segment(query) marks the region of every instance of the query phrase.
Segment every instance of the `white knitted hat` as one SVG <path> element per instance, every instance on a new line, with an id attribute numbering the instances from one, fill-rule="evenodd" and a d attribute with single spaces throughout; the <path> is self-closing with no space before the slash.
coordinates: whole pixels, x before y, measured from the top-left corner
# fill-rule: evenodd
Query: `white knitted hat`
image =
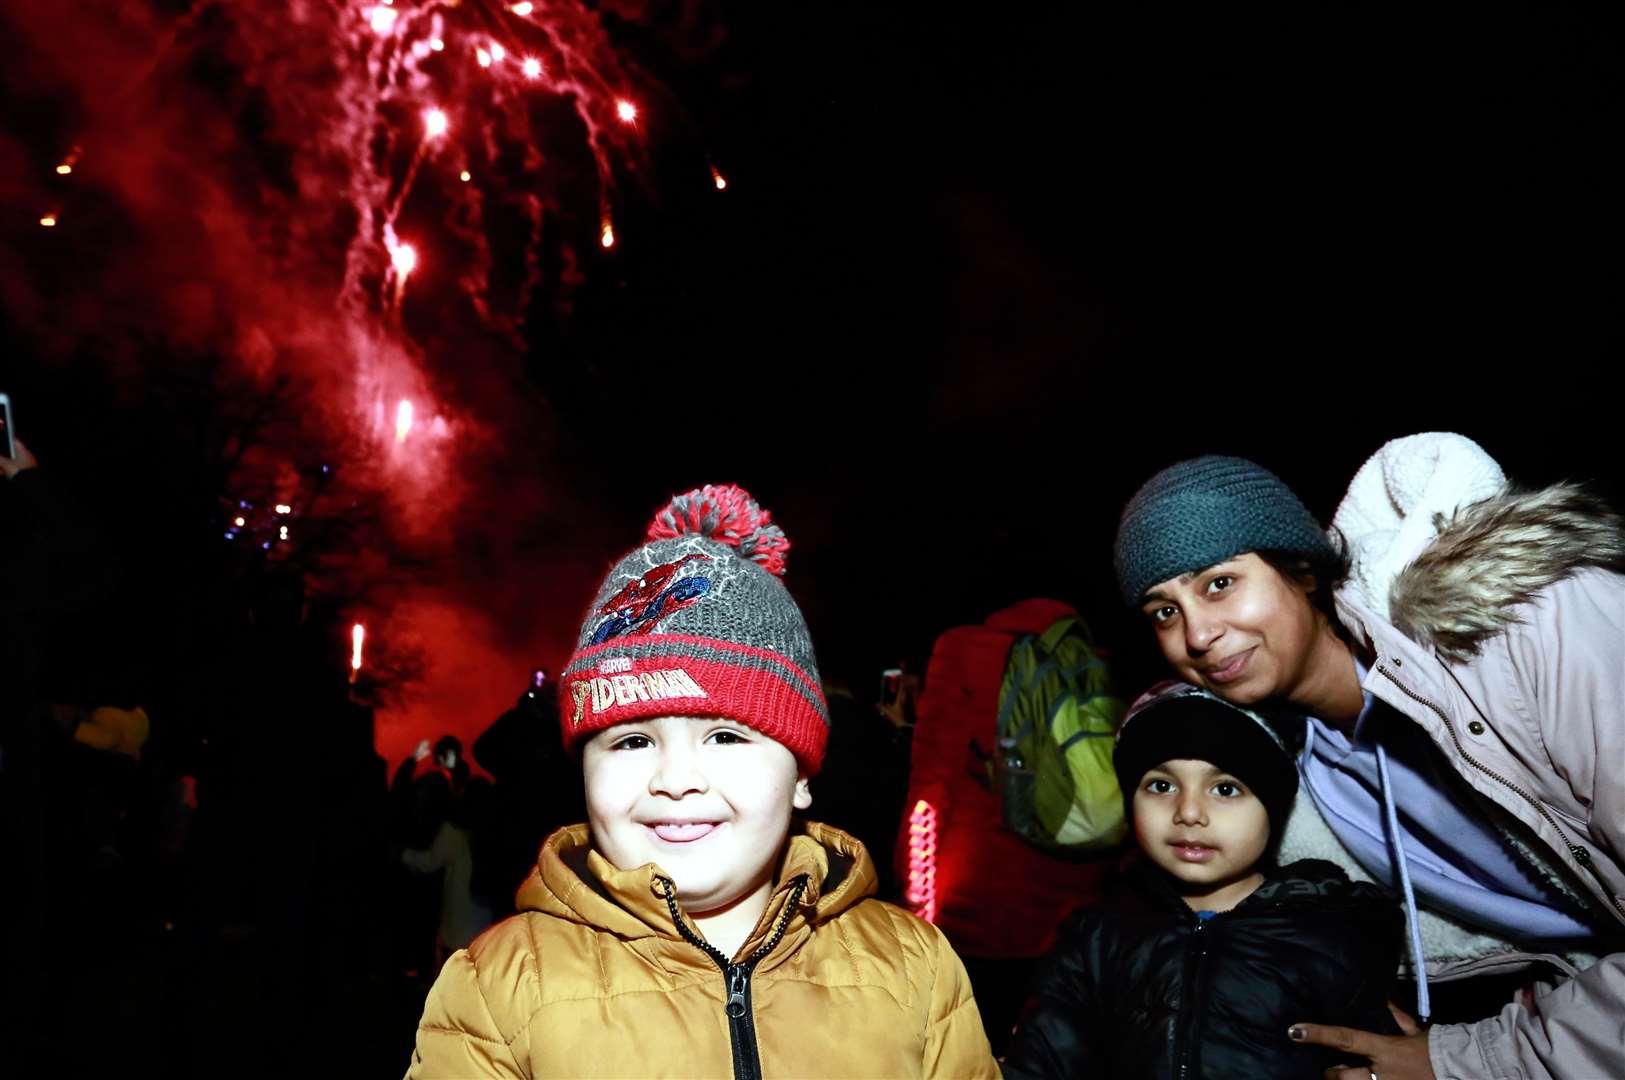
<path id="1" fill-rule="evenodd" d="M 1332 521 L 1348 543 L 1352 564 L 1351 580 L 1375 611 L 1388 618 L 1388 594 L 1393 579 L 1436 537 L 1440 521 L 1449 519 L 1456 510 L 1496 495 L 1507 483 L 1502 469 L 1478 444 L 1459 434 L 1431 432 L 1390 440 L 1358 470 Z"/>

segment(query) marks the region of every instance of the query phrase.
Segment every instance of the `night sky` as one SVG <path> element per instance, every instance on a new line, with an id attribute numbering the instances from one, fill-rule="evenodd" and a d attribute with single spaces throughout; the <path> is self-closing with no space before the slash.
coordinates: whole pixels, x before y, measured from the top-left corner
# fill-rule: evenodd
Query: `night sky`
<path id="1" fill-rule="evenodd" d="M 429 659 L 379 721 L 379 748 L 392 758 L 440 728 L 475 733 L 516 694 L 531 665 L 559 666 L 593 585 L 670 493 L 712 481 L 744 484 L 793 541 L 787 582 L 807 612 L 826 672 L 866 688 L 894 660 L 921 666 L 936 632 L 1032 594 L 1076 601 L 1134 678 L 1149 673 L 1145 636 L 1115 603 L 1109 547 L 1122 502 L 1157 467 L 1204 451 L 1250 455 L 1278 472 L 1326 519 L 1356 467 L 1387 438 L 1428 429 L 1468 433 L 1526 483 L 1585 478 L 1621 495 L 1618 410 L 1608 394 L 1620 356 L 1621 179 L 1616 161 L 1625 94 L 1625 25 L 1612 7 L 1491 3 L 1438 12 L 1356 5 L 931 5 L 606 2 L 591 8 L 644 103 L 639 151 L 615 157 L 615 249 L 598 247 L 599 191 L 582 124 L 566 98 L 540 93 L 529 109 L 530 165 L 512 126 L 492 132 L 498 163 L 537 190 L 545 240 L 528 254 L 493 193 L 487 202 L 492 305 L 513 317 L 500 329 L 475 317 L 449 240 L 424 259 L 392 324 L 451 433 L 401 475 L 377 464 L 350 401 L 354 364 L 330 320 L 350 218 L 324 184 L 336 174 L 321 104 L 347 46 L 206 3 L 168 40 L 187 5 L 3 2 L 0 32 L 16 44 L 0 78 L 0 315 L 7 338 L 0 385 L 16 399 L 18 431 L 111 537 L 116 615 L 84 640 L 87 657 L 119 652 L 126 667 L 184 668 L 200 635 L 187 612 L 238 564 L 221 552 L 220 507 L 242 478 L 220 462 L 236 420 L 263 399 L 277 403 L 253 470 L 332 465 L 383 506 L 355 535 L 359 548 L 388 553 L 331 617 L 336 666 L 351 613 Z M 442 239 L 456 211 L 422 181 L 400 221 Z M 69 178 L 52 169 L 81 140 L 84 161 Z"/>

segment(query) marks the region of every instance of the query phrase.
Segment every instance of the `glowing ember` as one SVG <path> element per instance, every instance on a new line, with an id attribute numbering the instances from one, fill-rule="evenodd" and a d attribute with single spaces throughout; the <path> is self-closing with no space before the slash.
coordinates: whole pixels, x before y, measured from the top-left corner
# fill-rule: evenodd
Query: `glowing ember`
<path id="1" fill-rule="evenodd" d="M 49 214 L 42 216 L 39 220 L 39 224 L 44 227 L 54 227 L 57 223 L 57 218 L 55 214 Z"/>
<path id="2" fill-rule="evenodd" d="M 72 165 L 68 163 L 64 163 L 56 166 L 56 171 L 58 174 L 65 175 L 71 174 L 73 170 Z"/>
<path id="3" fill-rule="evenodd" d="M 603 225 L 601 237 L 601 245 L 607 249 L 613 247 L 615 243 L 615 235 L 612 225 L 607 223 Z"/>
<path id="4" fill-rule="evenodd" d="M 483 48 L 476 48 L 476 58 L 481 67 L 490 67 L 492 60 L 491 55 Z"/>
<path id="5" fill-rule="evenodd" d="M 411 401 L 403 399 L 398 406 L 396 418 L 396 438 L 397 444 L 404 442 L 412 428 L 414 410 Z"/>
<path id="6" fill-rule="evenodd" d="M 439 38 L 430 39 L 429 45 L 430 49 L 436 52 L 443 51 L 445 46 L 443 40 Z"/>
<path id="7" fill-rule="evenodd" d="M 275 508 L 275 512 L 280 515 L 285 515 L 291 513 L 292 509 L 290 504 L 276 504 Z"/>
<path id="8" fill-rule="evenodd" d="M 716 168 L 712 166 L 711 171 L 715 186 L 718 191 L 724 190 L 728 187 L 728 182 Z"/>
<path id="9" fill-rule="evenodd" d="M 633 122 L 637 119 L 638 113 L 637 107 L 631 102 L 622 98 L 617 103 L 617 114 L 622 121 L 629 123 Z"/>
<path id="10" fill-rule="evenodd" d="M 412 244 L 397 244 L 390 249 L 390 255 L 392 263 L 400 277 L 404 278 L 412 272 L 417 266 L 417 256 Z"/>
<path id="11" fill-rule="evenodd" d="M 469 182 L 471 179 L 471 173 L 464 169 L 460 174 L 460 180 L 463 182 Z"/>
<path id="12" fill-rule="evenodd" d="M 284 525 L 279 528 L 279 538 L 284 541 L 288 540 L 289 536 L 289 527 Z"/>
<path id="13" fill-rule="evenodd" d="M 528 0 L 521 0 L 521 2 L 514 4 L 511 9 L 514 14 L 522 17 L 531 15 L 533 11 L 533 4 Z"/>
<path id="14" fill-rule="evenodd" d="M 240 528 L 241 527 L 245 526 L 246 522 L 245 518 L 239 516 L 234 519 L 234 525 Z"/>
<path id="15" fill-rule="evenodd" d="M 522 66 L 523 72 L 527 78 L 535 79 L 541 76 L 542 72 L 542 67 L 541 62 L 537 59 L 532 57 L 524 60 Z"/>
<path id="16" fill-rule="evenodd" d="M 362 666 L 363 654 L 363 647 L 365 639 L 365 628 L 363 624 L 357 623 L 352 626 L 352 647 L 351 666 L 352 672 L 358 672 Z"/>
<path id="17" fill-rule="evenodd" d="M 437 137 L 445 134 L 449 128 L 449 120 L 445 112 L 438 108 L 431 108 L 424 113 L 425 130 L 429 137 Z"/>
<path id="18" fill-rule="evenodd" d="M 381 5 L 371 10 L 370 22 L 373 29 L 377 34 L 382 35 L 388 34 L 394 26 L 398 13 L 388 6 Z"/>
<path id="19" fill-rule="evenodd" d="M 505 51 L 504 47 L 494 42 L 490 44 L 489 49 L 492 59 L 499 62 L 505 59 Z"/>

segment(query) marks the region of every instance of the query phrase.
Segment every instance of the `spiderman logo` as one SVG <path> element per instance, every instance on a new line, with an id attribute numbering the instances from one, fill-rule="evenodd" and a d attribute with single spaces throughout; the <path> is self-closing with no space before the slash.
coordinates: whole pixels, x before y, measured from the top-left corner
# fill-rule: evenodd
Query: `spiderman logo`
<path id="1" fill-rule="evenodd" d="M 654 568 L 618 592 L 604 604 L 599 613 L 608 616 L 594 632 L 588 644 L 597 645 L 618 637 L 644 634 L 650 631 L 656 622 L 690 605 L 709 592 L 710 580 L 694 574 L 672 584 L 672 580 L 683 566 L 696 559 L 710 561 L 711 556 L 694 552 L 676 561 Z"/>

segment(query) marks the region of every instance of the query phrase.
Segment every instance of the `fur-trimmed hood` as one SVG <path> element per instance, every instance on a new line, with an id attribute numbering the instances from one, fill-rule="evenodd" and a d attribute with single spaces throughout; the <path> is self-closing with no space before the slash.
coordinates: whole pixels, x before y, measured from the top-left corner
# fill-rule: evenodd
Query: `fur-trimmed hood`
<path id="1" fill-rule="evenodd" d="M 1594 566 L 1625 574 L 1625 521 L 1600 498 L 1576 484 L 1563 483 L 1530 492 L 1509 487 L 1493 497 L 1458 510 L 1450 519 L 1438 521 L 1439 535 L 1392 580 L 1388 599 L 1391 623 L 1409 638 L 1432 649 L 1446 662 L 1462 662 L 1476 655 L 1483 642 L 1519 620 L 1515 609 L 1540 591 L 1583 567 Z"/>

